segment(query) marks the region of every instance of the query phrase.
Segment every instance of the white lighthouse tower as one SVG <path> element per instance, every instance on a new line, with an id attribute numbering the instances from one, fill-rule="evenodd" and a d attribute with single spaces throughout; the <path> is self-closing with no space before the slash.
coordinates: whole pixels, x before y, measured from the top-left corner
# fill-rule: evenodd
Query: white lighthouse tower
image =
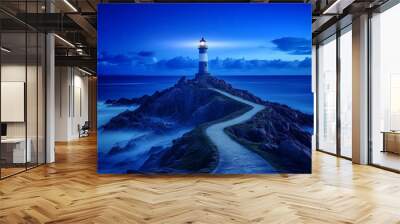
<path id="1" fill-rule="evenodd" d="M 199 52 L 199 67 L 197 75 L 196 73 L 196 78 L 201 78 L 199 77 L 210 75 L 208 72 L 208 60 L 207 51 L 208 47 L 206 44 L 206 40 L 203 38 L 202 38 L 199 43 L 199 48 L 198 46 Z"/>

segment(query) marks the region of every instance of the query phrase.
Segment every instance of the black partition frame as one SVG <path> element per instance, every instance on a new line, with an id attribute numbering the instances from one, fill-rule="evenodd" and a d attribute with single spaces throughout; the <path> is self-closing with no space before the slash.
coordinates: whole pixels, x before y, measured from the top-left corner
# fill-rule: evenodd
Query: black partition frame
<path id="1" fill-rule="evenodd" d="M 21 24 L 24 30 L 10 31 L 4 31 L 2 28 L 2 24 L 0 21 L 0 48 L 4 45 L 2 37 L 5 33 L 20 33 L 25 35 L 25 68 L 24 101 L 25 145 L 25 165 L 24 169 L 6 176 L 2 172 L 2 165 L 0 160 L 0 180 L 4 179 L 37 167 L 46 163 L 47 161 L 47 150 L 46 152 L 47 144 L 47 113 L 46 115 L 47 101 L 46 97 L 47 95 L 47 33 L 39 30 L 31 26 L 17 18 L 11 16 L 10 18 Z M 28 34 L 32 34 L 36 37 L 35 50 L 36 61 L 34 62 L 36 77 L 36 136 L 32 136 L 36 139 L 36 159 L 35 163 L 30 162 L 28 167 L 27 147 L 28 143 L 28 123 L 27 104 L 28 94 L 27 90 L 28 78 L 28 65 L 32 63 L 28 63 Z M 40 64 L 42 68 L 41 72 L 42 78 L 42 108 L 44 115 L 39 118 L 39 68 Z M 27 21 L 28 8 L 27 7 L 28 3 L 36 4 L 36 12 L 39 13 L 39 3 L 46 3 L 46 1 L 34 0 L 26 0 L 20 2 L 25 4 L 25 21 Z M 41 121 L 42 129 L 42 147 L 39 151 L 39 121 Z M 2 80 L 2 68 L 4 60 L 3 59 L 3 52 L 0 52 L 0 83 Z M 2 144 L 0 144 L 0 159 L 1 159 L 2 148 Z M 0 90 L 0 111 L 2 110 L 1 105 L 1 92 Z M 39 45 L 43 48 L 40 52 L 39 50 Z M 1 13 L 7 12 L 2 10 L 0 5 Z M 39 157 L 40 151 L 44 154 Z M 40 63 L 39 57 L 44 62 Z M 1 120 L 1 112 L 0 115 L 0 124 Z M 12 15 L 7 13 L 8 16 Z M 40 39 L 42 45 L 40 45 Z"/>
<path id="2" fill-rule="evenodd" d="M 316 109 L 316 150 L 325 153 L 342 158 L 349 160 L 352 160 L 352 158 L 342 155 L 341 150 L 341 120 L 340 115 L 341 110 L 340 106 L 341 104 L 340 87 L 341 81 L 340 44 L 340 39 L 345 30 L 348 32 L 352 32 L 348 30 L 352 23 L 349 23 L 342 27 L 338 25 L 334 26 L 335 31 L 329 35 L 326 36 L 317 43 L 315 52 L 316 56 L 316 63 L 315 67 L 316 75 Z M 320 43 L 321 43 L 333 37 L 335 35 L 335 39 L 331 41 L 336 41 L 336 62 L 335 60 L 336 66 L 336 152 L 334 153 L 325 150 L 319 147 L 319 112 L 320 114 L 319 107 L 319 94 L 321 90 L 319 87 L 319 62 L 320 56 L 318 52 L 319 47 Z"/>

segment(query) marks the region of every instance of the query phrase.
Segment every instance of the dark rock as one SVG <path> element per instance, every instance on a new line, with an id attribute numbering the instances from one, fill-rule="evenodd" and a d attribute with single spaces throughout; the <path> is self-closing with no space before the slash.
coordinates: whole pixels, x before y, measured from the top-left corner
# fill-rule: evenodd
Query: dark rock
<path id="1" fill-rule="evenodd" d="M 260 148 L 265 151 L 269 151 L 276 152 L 276 151 L 279 147 L 279 146 L 273 143 L 265 143 L 261 145 Z"/>
<path id="2" fill-rule="evenodd" d="M 178 126 L 176 123 L 152 117 L 145 117 L 141 114 L 139 114 L 134 111 L 126 111 L 113 118 L 106 124 L 102 127 L 106 130 L 131 129 L 151 130 L 157 133 L 160 133 L 168 131 L 173 130 Z"/>
<path id="3" fill-rule="evenodd" d="M 256 151 L 262 156 L 267 159 L 273 160 L 272 163 L 286 172 L 308 172 L 311 168 L 311 133 L 304 129 L 304 126 L 313 127 L 313 121 L 310 116 L 284 106 L 276 104 L 266 104 L 266 108 L 254 116 L 249 120 L 243 123 L 225 129 L 231 136 L 249 147 L 254 147 L 255 144 L 258 149 Z"/>
<path id="4" fill-rule="evenodd" d="M 236 89 L 232 87 L 233 86 L 223 80 L 217 78 L 213 76 L 201 76 L 193 81 L 197 83 L 201 86 L 205 88 L 209 88 L 210 87 L 218 89 L 226 92 L 231 94 L 256 103 L 262 104 L 264 103 L 260 98 L 253 95 L 246 90 Z"/>
<path id="5" fill-rule="evenodd" d="M 162 170 L 160 165 L 163 157 L 166 152 L 163 147 L 159 146 L 155 147 L 152 147 L 150 150 L 149 154 L 150 156 L 149 157 L 142 166 L 139 170 L 143 172 L 159 172 Z"/>
<path id="6" fill-rule="evenodd" d="M 171 131 L 178 127 L 185 126 L 197 126 L 197 128 L 174 140 L 172 146 L 167 148 L 157 147 L 151 149 L 150 156 L 138 171 L 143 172 L 163 172 L 186 173 L 211 172 L 218 162 L 218 155 L 217 151 L 204 134 L 199 126 L 225 117 L 231 114 L 247 108 L 247 105 L 231 99 L 210 89 L 215 88 L 258 104 L 264 105 L 265 109 L 258 113 L 246 122 L 230 127 L 225 130 L 231 137 L 249 148 L 255 147 L 254 151 L 258 153 L 275 166 L 282 172 L 298 172 L 303 173 L 311 170 L 311 133 L 303 127 L 313 127 L 313 116 L 293 109 L 288 106 L 262 100 L 247 91 L 234 88 L 224 81 L 212 76 L 202 76 L 191 80 L 182 77 L 173 87 L 157 92 L 150 96 L 145 96 L 132 100 L 121 99 L 113 104 L 124 104 L 140 100 L 140 107 L 133 111 L 126 111 L 114 117 L 104 126 L 104 130 L 111 130 L 128 128 L 133 129 L 150 130 L 158 132 Z M 123 149 L 115 148 L 113 153 L 120 153 Z"/>
<path id="7" fill-rule="evenodd" d="M 267 138 L 266 131 L 263 129 L 257 128 L 253 128 L 249 130 L 248 129 L 247 136 L 248 140 L 252 141 L 253 142 L 262 142 L 266 140 Z"/>
<path id="8" fill-rule="evenodd" d="M 178 126 L 193 126 L 219 119 L 247 107 L 247 105 L 222 95 L 201 85 L 193 80 L 186 80 L 183 76 L 175 86 L 164 90 L 160 92 L 156 92 L 151 96 L 147 97 L 137 109 L 133 111 L 126 111 L 112 118 L 108 123 L 102 127 L 106 130 L 111 130 L 128 128 L 131 129 L 143 129 L 161 131 L 165 131 L 172 130 Z"/>
<path id="9" fill-rule="evenodd" d="M 109 156 L 113 156 L 122 153 L 127 152 L 133 149 L 136 145 L 136 139 L 131 139 L 126 145 L 122 147 L 119 145 L 117 145 L 113 146 L 107 154 Z"/>
<path id="10" fill-rule="evenodd" d="M 116 167 L 121 168 L 119 167 L 124 167 L 132 165 L 133 161 L 129 160 L 126 160 L 119 162 L 114 165 Z"/>
<path id="11" fill-rule="evenodd" d="M 110 99 L 105 101 L 105 105 L 106 104 L 113 106 L 124 106 L 135 105 L 139 105 L 146 101 L 151 96 L 145 95 L 144 96 L 137 98 L 130 98 L 132 99 L 122 98 L 114 100 L 110 100 Z"/>
<path id="12" fill-rule="evenodd" d="M 207 173 L 212 171 L 216 166 L 218 162 L 218 154 L 216 148 L 210 143 L 208 138 L 203 133 L 200 127 L 193 130 L 185 134 L 180 138 L 174 140 L 172 146 L 167 148 L 168 149 L 155 148 L 151 150 L 150 156 L 139 170 L 142 172 L 167 173 L 165 172 L 182 173 Z"/>
<path id="13" fill-rule="evenodd" d="M 112 156 L 120 153 L 124 151 L 123 147 L 117 146 L 113 146 L 107 154 L 108 156 Z"/>
<path id="14" fill-rule="evenodd" d="M 187 81 L 185 76 L 182 76 L 178 81 L 176 85 L 176 86 L 180 87 L 178 86 L 182 86 L 186 84 L 187 82 Z"/>

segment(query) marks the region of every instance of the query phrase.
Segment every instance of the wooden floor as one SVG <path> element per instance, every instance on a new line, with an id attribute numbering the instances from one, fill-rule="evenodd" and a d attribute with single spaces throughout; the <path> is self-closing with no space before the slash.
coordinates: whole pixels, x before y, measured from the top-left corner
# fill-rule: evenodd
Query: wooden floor
<path id="1" fill-rule="evenodd" d="M 375 149 L 373 156 L 373 160 L 374 164 L 380 165 L 386 167 L 397 170 L 400 170 L 400 155 L 398 154 L 393 153 L 389 152 L 383 152 L 376 150 Z"/>
<path id="2" fill-rule="evenodd" d="M 150 176 L 128 175 L 96 175 L 96 138 L 87 138 L 68 144 L 58 144 L 55 164 L 40 167 L 0 181 L 0 223 L 124 223 L 211 223 L 215 224 L 230 223 L 371 223 L 375 224 L 400 223 L 400 175 L 372 167 L 353 165 L 348 161 L 318 152 L 313 153 L 313 175 L 308 175 L 198 176 Z"/>
<path id="3" fill-rule="evenodd" d="M 2 179 L 4 177 L 10 176 L 17 173 L 22 172 L 26 170 L 25 167 L 23 168 L 0 168 L 1 169 L 1 173 L 2 177 L 1 175 Z"/>

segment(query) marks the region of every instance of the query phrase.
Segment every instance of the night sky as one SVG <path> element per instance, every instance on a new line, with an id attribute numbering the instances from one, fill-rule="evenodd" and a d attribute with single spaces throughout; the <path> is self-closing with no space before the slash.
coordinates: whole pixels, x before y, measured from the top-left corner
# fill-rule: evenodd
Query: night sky
<path id="1" fill-rule="evenodd" d="M 192 75 L 197 71 L 198 61 L 198 42 L 203 36 L 208 42 L 209 73 L 219 75 L 311 75 L 311 7 L 307 4 L 256 4 L 100 4 L 98 19 L 98 74 L 103 75 L 119 74 L 124 75 Z"/>

